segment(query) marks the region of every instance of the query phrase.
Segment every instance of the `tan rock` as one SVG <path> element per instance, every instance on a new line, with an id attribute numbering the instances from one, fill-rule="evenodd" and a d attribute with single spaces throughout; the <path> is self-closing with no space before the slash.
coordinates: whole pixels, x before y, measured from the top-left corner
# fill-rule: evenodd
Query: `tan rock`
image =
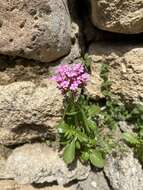
<path id="1" fill-rule="evenodd" d="M 70 18 L 67 6 L 67 0 L 40 0 L 42 1 L 36 0 L 12 0 L 10 1 L 0 0 L 0 54 L 15 56 L 19 56 L 24 57 L 30 59 L 38 60 L 42 62 L 48 62 L 56 60 L 63 56 L 68 54 L 70 51 L 71 42 L 70 41 Z"/>
<path id="2" fill-rule="evenodd" d="M 56 135 L 57 131 L 56 126 L 59 122 L 61 118 L 62 114 L 63 104 L 63 97 L 60 92 L 56 87 L 55 83 L 48 80 L 44 82 L 42 86 L 38 86 L 31 82 L 17 82 L 4 86 L 0 86 L 0 143 L 7 145 L 17 144 L 27 142 L 33 140 L 37 138 L 39 139 L 46 138 L 52 138 Z"/>
<path id="3" fill-rule="evenodd" d="M 29 185 L 20 185 L 15 182 L 16 181 L 10 180 L 2 180 L 4 181 L 0 181 L 0 190 L 73 190 L 69 188 L 66 188 L 59 186 L 43 187 L 40 188 L 40 187 L 37 188 L 33 186 Z"/>
<path id="4" fill-rule="evenodd" d="M 43 79 L 48 78 L 49 70 L 49 64 L 41 64 L 41 62 L 20 58 L 20 57 L 16 59 L 9 59 L 9 57 L 0 55 L 0 85 L 5 85 L 16 82 L 25 81 L 31 81 L 35 83 L 40 83 Z"/>
<path id="5" fill-rule="evenodd" d="M 105 63 L 109 65 L 109 80 L 111 80 L 112 81 L 111 90 L 114 94 L 118 95 L 124 100 L 127 102 L 141 102 L 143 99 L 143 49 L 143 45 L 134 45 L 122 43 L 112 43 L 108 42 L 104 43 L 100 42 L 101 43 L 92 44 L 89 49 L 89 53 L 91 56 L 93 61 L 92 62 L 92 79 L 90 83 L 90 86 L 86 88 L 91 90 L 89 92 L 93 97 L 95 92 L 96 94 L 96 89 L 99 89 L 100 89 L 101 85 L 101 80 L 96 80 L 99 78 L 101 69 L 102 63 Z M 99 93 L 98 90 L 97 90 L 97 94 Z M 95 81 L 94 84 L 92 81 Z"/>
<path id="6" fill-rule="evenodd" d="M 139 33 L 143 32 L 143 1 L 141 0 L 95 0 L 91 0 L 92 10 L 92 20 L 95 26 L 96 26 L 101 29 L 105 30 L 119 33 L 132 34 Z"/>

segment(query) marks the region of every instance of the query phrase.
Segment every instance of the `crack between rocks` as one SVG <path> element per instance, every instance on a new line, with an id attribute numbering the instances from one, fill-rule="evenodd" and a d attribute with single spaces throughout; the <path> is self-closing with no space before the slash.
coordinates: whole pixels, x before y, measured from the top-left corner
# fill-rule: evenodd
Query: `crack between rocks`
<path id="1" fill-rule="evenodd" d="M 103 174 L 106 181 L 110 189 L 110 190 L 114 190 L 114 189 L 111 184 L 110 181 L 106 175 L 104 171 L 103 170 Z"/>

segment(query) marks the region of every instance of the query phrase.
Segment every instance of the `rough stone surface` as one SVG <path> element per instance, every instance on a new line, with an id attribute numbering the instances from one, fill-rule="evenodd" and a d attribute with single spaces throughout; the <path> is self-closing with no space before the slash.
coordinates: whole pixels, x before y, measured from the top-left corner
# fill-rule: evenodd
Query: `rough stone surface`
<path id="1" fill-rule="evenodd" d="M 101 172 L 90 172 L 90 173 L 87 179 L 83 181 L 79 182 L 78 187 L 77 185 L 77 190 L 110 190 L 110 189 L 106 180 L 103 173 Z"/>
<path id="2" fill-rule="evenodd" d="M 43 187 L 40 188 L 40 187 L 37 188 L 33 186 L 29 185 L 20 185 L 15 182 L 16 181 L 10 180 L 2 180 L 4 181 L 0 181 L 0 190 L 73 190 L 69 188 L 66 188 L 59 186 Z"/>
<path id="3" fill-rule="evenodd" d="M 130 151 L 126 153 L 118 153 L 117 157 L 109 157 L 109 158 L 106 165 L 104 169 L 106 175 L 110 183 L 114 190 L 125 190 L 129 189 L 130 190 L 142 190 L 143 188 L 143 172 L 142 168 L 137 159 L 135 159 L 133 153 Z"/>
<path id="4" fill-rule="evenodd" d="M 0 0 L 0 54 L 15 56 L 19 56 L 24 57 L 30 59 L 38 60 L 42 62 L 48 62 L 53 61 L 69 53 L 71 44 L 70 40 L 70 18 L 67 6 L 67 0 L 40 0 L 42 1 L 36 0 L 12 0 L 10 1 Z"/>
<path id="5" fill-rule="evenodd" d="M 80 30 L 78 24 L 74 22 L 72 22 L 71 25 L 71 36 L 72 44 L 70 53 L 65 57 L 58 61 L 58 63 L 63 64 L 69 64 L 75 62 L 75 60 L 80 58 L 81 57 L 81 53 L 80 38 Z"/>
<path id="6" fill-rule="evenodd" d="M 89 53 L 91 56 L 93 61 L 92 62 L 92 77 L 89 88 L 88 86 L 89 92 L 93 97 L 96 94 L 100 96 L 100 90 L 102 81 L 100 78 L 100 73 L 102 64 L 105 63 L 109 65 L 109 80 L 111 80 L 112 81 L 111 90 L 113 93 L 118 95 L 127 102 L 141 102 L 143 99 L 143 49 L 143 45 L 137 45 L 121 43 L 99 42 L 101 43 L 92 44 L 89 49 Z"/>
<path id="7" fill-rule="evenodd" d="M 56 87 L 55 83 L 49 80 L 43 82 L 40 87 L 31 82 L 16 82 L 9 85 L 0 86 L 0 143 L 8 145 L 23 143 L 29 141 L 33 139 L 40 138 L 54 137 L 57 131 L 55 127 L 61 118 L 61 113 L 63 106 L 63 97 L 60 92 Z"/>
<path id="8" fill-rule="evenodd" d="M 96 26 L 101 29 L 105 30 L 119 33 L 132 34 L 143 32 L 143 1 L 141 0 L 127 0 L 121 1 L 123 0 L 91 0 L 92 10 L 92 20 L 95 26 Z"/>
<path id="9" fill-rule="evenodd" d="M 85 166 L 80 163 L 79 160 L 74 166 L 74 164 L 69 168 L 67 168 L 67 167 L 63 160 L 61 159 L 56 151 L 54 151 L 45 144 L 34 144 L 28 145 L 28 144 L 14 150 L 12 154 L 10 156 L 7 161 L 6 168 L 6 170 L 10 177 L 15 179 L 18 183 L 22 184 L 41 183 L 47 182 L 51 183 L 56 181 L 59 185 L 67 184 L 68 183 L 74 180 L 82 180 L 87 178 L 89 174 L 90 168 L 89 166 Z"/>
<path id="10" fill-rule="evenodd" d="M 39 82 L 46 78 L 47 78 L 50 71 L 49 70 L 49 63 L 46 63 L 42 64 L 37 61 L 29 60 L 21 58 L 12 59 L 9 57 L 0 55 L 0 85 L 6 85 L 18 81 L 16 82 L 25 81 L 31 81 L 35 83 L 41 83 Z"/>
<path id="11" fill-rule="evenodd" d="M 0 180 L 4 178 L 5 178 L 6 174 L 7 176 L 5 169 L 6 164 L 6 160 L 10 154 L 11 153 L 11 149 L 8 148 L 3 146 L 4 145 L 0 145 Z"/>
<path id="12" fill-rule="evenodd" d="M 119 124 L 120 129 L 123 133 L 124 132 L 132 133 L 134 128 L 136 127 L 132 124 L 130 124 L 125 121 L 120 121 Z"/>

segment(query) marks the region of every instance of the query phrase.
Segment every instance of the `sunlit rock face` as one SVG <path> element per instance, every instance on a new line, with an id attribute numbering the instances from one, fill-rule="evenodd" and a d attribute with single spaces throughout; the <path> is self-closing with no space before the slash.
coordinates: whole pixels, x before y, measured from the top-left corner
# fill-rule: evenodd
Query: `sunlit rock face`
<path id="1" fill-rule="evenodd" d="M 38 60 L 42 62 L 48 62 L 53 61 L 69 53 L 71 44 L 70 41 L 70 17 L 68 12 L 67 3 L 66 1 L 58 0 L 28 0 L 24 1 L 18 0 L 4 1 L 6 0 L 0 0 L 0 54 L 15 56 L 21 56 L 30 59 Z"/>
<path id="2" fill-rule="evenodd" d="M 119 33 L 130 34 L 134 34 L 143 32 L 143 1 L 141 0 L 123 0 L 125 1 L 119 0 L 91 0 L 92 10 L 92 21 L 94 25 L 101 29 L 113 32 Z"/>

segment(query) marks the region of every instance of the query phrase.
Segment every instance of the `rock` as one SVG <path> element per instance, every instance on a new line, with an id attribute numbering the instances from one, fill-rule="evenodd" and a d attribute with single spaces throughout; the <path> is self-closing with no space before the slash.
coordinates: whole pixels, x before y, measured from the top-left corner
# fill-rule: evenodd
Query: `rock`
<path id="1" fill-rule="evenodd" d="M 5 170 L 6 162 L 7 157 L 10 155 L 11 151 L 12 150 L 8 148 L 3 146 L 4 145 L 0 145 L 0 180 L 6 177 L 7 176 L 8 178 L 7 174 Z"/>
<path id="2" fill-rule="evenodd" d="M 65 188 L 61 186 L 41 187 L 40 189 L 39 187 L 37 188 L 33 186 L 29 185 L 20 185 L 15 182 L 16 181 L 10 180 L 2 180 L 4 181 L 0 181 L 0 189 L 3 190 L 73 190 L 69 188 Z"/>
<path id="3" fill-rule="evenodd" d="M 16 183 L 14 181 L 8 180 L 0 180 L 0 189 L 5 190 L 17 190 Z"/>
<path id="4" fill-rule="evenodd" d="M 71 34 L 72 44 L 70 53 L 66 56 L 57 61 L 57 64 L 70 64 L 74 62 L 81 57 L 81 53 L 82 49 L 81 51 L 80 36 L 80 30 L 78 24 L 74 22 L 72 22 L 71 25 Z"/>
<path id="5" fill-rule="evenodd" d="M 50 71 L 49 70 L 49 63 L 41 64 L 41 62 L 30 60 L 25 59 L 21 58 L 11 59 L 10 57 L 6 56 L 1 56 L 0 54 L 0 85 L 5 85 L 16 82 L 25 81 L 31 81 L 35 83 L 40 83 L 43 79 L 47 78 Z"/>
<path id="6" fill-rule="evenodd" d="M 28 142 L 35 139 L 50 138 L 54 138 L 57 133 L 56 125 L 58 124 L 61 119 L 62 114 L 61 112 L 63 108 L 63 97 L 60 92 L 56 87 L 55 83 L 47 79 L 43 85 L 39 86 L 31 82 L 17 82 L 4 86 L 0 86 L 0 144 L 10 145 L 23 143 Z"/>
<path id="7" fill-rule="evenodd" d="M 101 29 L 113 32 L 129 34 L 134 34 L 143 32 L 143 1 L 141 0 L 133 0 L 135 1 L 129 0 L 123 0 L 125 1 L 117 0 L 91 0 L 92 12 L 92 21 L 94 25 Z"/>
<path id="8" fill-rule="evenodd" d="M 117 155 L 117 157 L 113 157 L 113 156 L 108 158 L 107 163 L 104 169 L 106 175 L 113 189 L 118 190 L 142 190 L 143 188 L 143 173 L 142 166 L 140 165 L 138 160 L 134 158 L 133 154 L 131 151 L 127 151 L 129 152 L 123 153 L 123 152 Z"/>
<path id="9" fill-rule="evenodd" d="M 77 190 L 110 190 L 110 189 L 106 180 L 103 173 L 101 172 L 90 172 L 90 173 L 87 179 L 78 183 Z"/>
<path id="10" fill-rule="evenodd" d="M 54 61 L 66 55 L 70 52 L 71 43 L 70 34 L 70 18 L 67 6 L 67 0 L 40 0 L 42 1 L 36 0 L 28 0 L 24 1 L 18 0 L 14 0 L 7 2 L 4 0 L 0 0 L 0 19 L 1 17 L 0 24 L 0 54 L 15 56 L 19 56 L 24 57 L 30 59 L 38 60 L 42 62 L 49 62 Z"/>
<path id="11" fill-rule="evenodd" d="M 70 167 L 68 168 L 62 159 L 61 159 L 56 151 L 54 151 L 45 144 L 28 144 L 21 147 L 15 149 L 8 159 L 7 162 L 6 166 L 6 170 L 10 177 L 16 180 L 18 183 L 23 184 L 30 184 L 49 183 L 56 182 L 60 185 L 68 184 L 70 182 L 74 180 L 82 180 L 87 178 L 91 167 L 82 165 L 78 160 L 74 166 L 74 164 Z"/>
<path id="12" fill-rule="evenodd" d="M 91 67 L 92 73 L 92 78 L 89 86 L 87 86 L 87 89 L 90 89 L 88 93 L 92 95 L 90 96 L 97 96 L 102 97 L 100 89 L 101 89 L 101 85 L 103 80 L 102 81 L 100 77 L 101 67 L 103 63 L 104 63 L 108 64 L 109 68 L 109 74 L 108 72 L 109 80 L 112 81 L 111 89 L 111 92 L 121 97 L 125 102 L 130 103 L 138 103 L 142 101 L 143 99 L 143 44 L 137 45 L 123 43 L 119 43 L 101 42 L 100 43 L 92 44 L 89 49 L 89 53 L 92 58 L 92 69 Z"/>
<path id="13" fill-rule="evenodd" d="M 103 81 L 101 77 L 100 76 L 101 69 L 101 65 L 100 61 L 99 64 L 97 60 L 98 59 L 94 60 L 94 56 L 90 56 L 92 59 L 92 72 L 88 82 L 87 81 L 87 85 L 85 87 L 85 94 L 86 94 L 92 98 L 95 99 L 99 99 L 104 97 L 101 91 L 101 86 Z"/>
<path id="14" fill-rule="evenodd" d="M 119 126 L 121 131 L 124 132 L 132 133 L 135 126 L 132 124 L 128 123 L 125 121 L 119 121 Z"/>

